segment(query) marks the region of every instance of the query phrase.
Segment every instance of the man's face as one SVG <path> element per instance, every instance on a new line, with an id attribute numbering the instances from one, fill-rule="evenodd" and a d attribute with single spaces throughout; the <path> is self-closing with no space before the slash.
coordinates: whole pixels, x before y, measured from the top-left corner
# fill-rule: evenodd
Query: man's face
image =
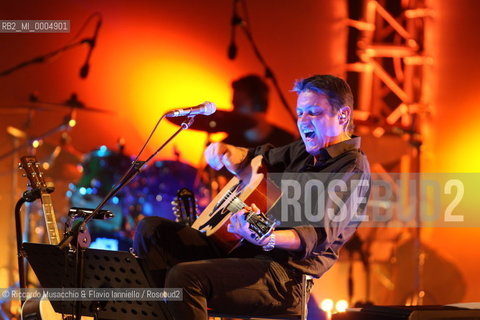
<path id="1" fill-rule="evenodd" d="M 332 112 L 332 108 L 325 94 L 308 90 L 300 93 L 297 100 L 297 125 L 301 136 L 304 142 L 307 152 L 315 156 L 318 154 L 321 148 L 337 143 L 344 131 L 343 126 L 340 122 L 339 117 L 339 112 Z"/>
<path id="2" fill-rule="evenodd" d="M 250 115 L 253 111 L 253 102 L 252 98 L 246 91 L 242 90 L 234 90 L 233 95 L 232 103 L 234 107 L 234 111 L 241 113 Z"/>

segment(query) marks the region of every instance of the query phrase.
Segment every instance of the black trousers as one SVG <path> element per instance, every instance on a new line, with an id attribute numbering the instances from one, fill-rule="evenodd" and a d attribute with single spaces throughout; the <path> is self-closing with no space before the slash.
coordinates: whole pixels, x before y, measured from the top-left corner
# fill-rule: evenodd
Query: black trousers
<path id="1" fill-rule="evenodd" d="M 169 310 L 175 319 L 182 320 L 207 319 L 207 306 L 216 312 L 233 314 L 258 315 L 299 314 L 301 309 L 301 279 L 294 271 L 287 268 L 265 256 L 257 255 L 247 250 L 238 249 L 228 256 L 220 252 L 212 240 L 197 230 L 160 217 L 147 217 L 139 223 L 135 234 L 134 249 L 139 257 L 144 258 L 158 287 L 175 288 L 183 288 L 183 301 L 167 302 Z"/>

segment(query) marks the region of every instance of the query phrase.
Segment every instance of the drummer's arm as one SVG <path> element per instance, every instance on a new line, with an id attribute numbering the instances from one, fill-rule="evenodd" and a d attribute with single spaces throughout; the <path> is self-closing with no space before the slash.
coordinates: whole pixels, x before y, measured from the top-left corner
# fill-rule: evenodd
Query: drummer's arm
<path id="1" fill-rule="evenodd" d="M 205 158 L 207 162 L 210 166 L 216 170 L 220 170 L 221 168 L 225 166 L 225 168 L 234 174 L 236 174 L 248 163 L 249 157 L 249 150 L 246 148 L 238 147 L 220 142 L 216 142 L 209 145 L 206 149 L 204 153 Z"/>

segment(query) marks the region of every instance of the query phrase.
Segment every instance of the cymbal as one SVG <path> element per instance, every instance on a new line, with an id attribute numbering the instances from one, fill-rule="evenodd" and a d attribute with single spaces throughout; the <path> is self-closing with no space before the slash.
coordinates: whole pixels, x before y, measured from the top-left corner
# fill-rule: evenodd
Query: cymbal
<path id="1" fill-rule="evenodd" d="M 76 93 L 72 93 L 69 99 L 65 101 L 60 103 L 50 102 L 41 101 L 37 99 L 33 100 L 32 101 L 41 105 L 56 107 L 68 108 L 72 110 L 78 110 L 90 112 L 105 113 L 114 114 L 114 112 L 113 111 L 97 108 L 90 107 L 86 106 L 83 102 L 79 100 L 77 95 Z"/>
<path id="2" fill-rule="evenodd" d="M 196 116 L 194 122 L 189 128 L 193 130 L 204 131 L 209 133 L 224 132 L 230 132 L 240 130 L 245 130 L 254 127 L 257 122 L 253 117 L 240 113 L 217 110 L 216 112 L 208 116 L 200 115 Z M 176 125 L 180 126 L 187 117 L 170 117 L 166 119 Z"/>
<path id="3" fill-rule="evenodd" d="M 27 114 L 28 112 L 35 111 L 53 111 L 55 110 L 35 105 L 30 105 L 26 104 L 28 105 L 14 105 L 0 106 L 0 114 Z"/>

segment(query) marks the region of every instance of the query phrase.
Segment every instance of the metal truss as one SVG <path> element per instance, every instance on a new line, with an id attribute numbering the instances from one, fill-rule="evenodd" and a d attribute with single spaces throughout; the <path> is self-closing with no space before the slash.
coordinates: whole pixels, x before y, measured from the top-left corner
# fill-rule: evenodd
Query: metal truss
<path id="1" fill-rule="evenodd" d="M 418 133 L 418 124 L 414 120 L 415 115 L 427 111 L 429 104 L 429 88 L 425 80 L 426 67 L 432 63 L 432 59 L 426 54 L 424 45 L 425 31 L 425 23 L 424 18 L 432 15 L 432 10 L 426 8 L 424 0 L 363 0 L 362 7 L 362 14 L 360 19 L 348 19 L 348 26 L 358 30 L 355 46 L 350 46 L 349 50 L 355 50 L 357 61 L 347 63 L 347 71 L 358 73 L 357 102 L 357 111 L 354 116 L 358 123 L 370 125 L 374 136 L 379 137 L 383 135 L 386 130 L 397 130 L 397 133 Z"/>
<path id="2" fill-rule="evenodd" d="M 348 0 L 350 9 L 348 23 L 350 29 L 346 68 L 349 83 L 354 82 L 353 90 L 356 95 L 357 106 L 354 116 L 356 124 L 367 130 L 375 137 L 379 138 L 386 134 L 392 134 L 410 142 L 411 150 L 399 158 L 401 178 L 409 179 L 411 172 L 420 171 L 422 136 L 422 116 L 428 112 L 430 103 L 429 67 L 433 61 L 426 51 L 425 43 L 427 18 L 433 16 L 432 10 L 426 7 L 425 0 Z M 423 251 L 420 230 L 420 193 L 415 196 L 415 226 L 413 233 L 415 252 L 414 258 L 416 267 L 414 289 L 407 301 L 401 301 L 408 304 L 422 304 L 425 294 L 423 287 Z M 380 175 L 388 178 L 387 171 L 378 163 L 374 163 L 372 169 Z M 419 189 L 419 180 L 417 176 L 417 193 Z M 367 290 L 366 298 L 368 301 L 369 295 Z M 397 190 L 398 193 L 406 190 Z"/>

